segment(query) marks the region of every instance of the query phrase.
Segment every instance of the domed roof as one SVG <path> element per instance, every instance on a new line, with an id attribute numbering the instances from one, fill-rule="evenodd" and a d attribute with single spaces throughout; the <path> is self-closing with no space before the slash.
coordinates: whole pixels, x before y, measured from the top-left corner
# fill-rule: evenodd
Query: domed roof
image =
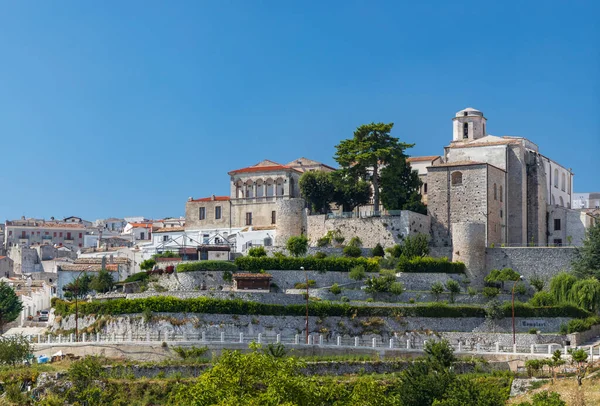
<path id="1" fill-rule="evenodd" d="M 479 116 L 483 116 L 483 113 L 480 111 L 471 107 L 468 107 L 456 113 L 455 117 L 470 116 L 474 116 L 472 115 Z"/>

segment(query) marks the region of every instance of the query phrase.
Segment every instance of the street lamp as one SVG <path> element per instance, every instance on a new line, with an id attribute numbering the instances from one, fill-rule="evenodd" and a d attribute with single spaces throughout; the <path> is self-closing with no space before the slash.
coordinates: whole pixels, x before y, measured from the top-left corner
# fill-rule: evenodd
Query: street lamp
<path id="1" fill-rule="evenodd" d="M 310 343 L 309 342 L 309 313 L 308 309 L 309 301 L 308 276 L 307 272 L 303 266 L 299 267 L 305 273 L 306 283 L 306 320 L 305 324 L 306 332 L 306 344 Z"/>
<path id="2" fill-rule="evenodd" d="M 516 283 L 523 280 L 525 278 L 521 275 L 518 280 L 515 280 L 513 285 L 512 292 L 512 320 L 513 340 L 513 345 L 517 344 L 516 343 L 515 321 L 515 316 L 514 299 L 514 295 L 515 291 Z"/>

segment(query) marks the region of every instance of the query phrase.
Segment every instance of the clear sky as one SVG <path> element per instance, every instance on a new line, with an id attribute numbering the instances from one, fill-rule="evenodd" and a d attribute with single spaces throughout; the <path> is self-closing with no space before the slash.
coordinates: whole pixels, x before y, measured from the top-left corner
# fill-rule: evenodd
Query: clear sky
<path id="1" fill-rule="evenodd" d="M 3 2 L 0 14 L 0 150 L 2 154 L 0 218 L 79 216 L 88 219 L 141 215 L 151 218 L 183 215 L 186 198 L 228 193 L 228 171 L 269 159 L 284 163 L 303 156 L 333 165 L 335 146 L 359 125 L 373 121 L 395 122 L 393 135 L 416 145 L 410 155 L 439 155 L 452 138 L 451 119 L 455 112 L 469 106 L 485 112 L 489 134 L 525 136 L 538 144 L 543 154 L 574 170 L 576 192 L 600 191 L 600 1 L 573 1 L 323 1 L 65 1 Z"/>

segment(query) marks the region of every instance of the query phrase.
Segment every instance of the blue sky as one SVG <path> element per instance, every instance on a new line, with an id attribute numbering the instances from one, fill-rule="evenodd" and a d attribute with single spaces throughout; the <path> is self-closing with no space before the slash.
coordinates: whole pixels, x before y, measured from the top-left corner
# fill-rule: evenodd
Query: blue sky
<path id="1" fill-rule="evenodd" d="M 395 122 L 393 135 L 416 145 L 410 155 L 439 155 L 452 138 L 451 119 L 456 111 L 469 106 L 482 110 L 488 119 L 489 134 L 525 136 L 538 144 L 542 153 L 574 170 L 576 192 L 600 191 L 600 27 L 597 23 L 600 1 L 451 2 L 346 1 L 156 1 L 48 2 L 3 2 L 0 17 L 0 125 L 2 160 L 0 218 L 81 216 L 87 219 L 139 215 L 156 218 L 183 215 L 186 198 L 228 193 L 228 171 L 268 159 L 285 163 L 302 155 L 332 165 L 336 143 L 351 136 L 357 125 L 373 121 Z"/>

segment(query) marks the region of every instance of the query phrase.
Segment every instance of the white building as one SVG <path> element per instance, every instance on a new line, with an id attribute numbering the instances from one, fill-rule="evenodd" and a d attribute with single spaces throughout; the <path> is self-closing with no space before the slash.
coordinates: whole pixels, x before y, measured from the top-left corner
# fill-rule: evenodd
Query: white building
<path id="1" fill-rule="evenodd" d="M 572 208 L 575 209 L 600 209 L 600 191 L 595 193 L 573 193 Z"/>

